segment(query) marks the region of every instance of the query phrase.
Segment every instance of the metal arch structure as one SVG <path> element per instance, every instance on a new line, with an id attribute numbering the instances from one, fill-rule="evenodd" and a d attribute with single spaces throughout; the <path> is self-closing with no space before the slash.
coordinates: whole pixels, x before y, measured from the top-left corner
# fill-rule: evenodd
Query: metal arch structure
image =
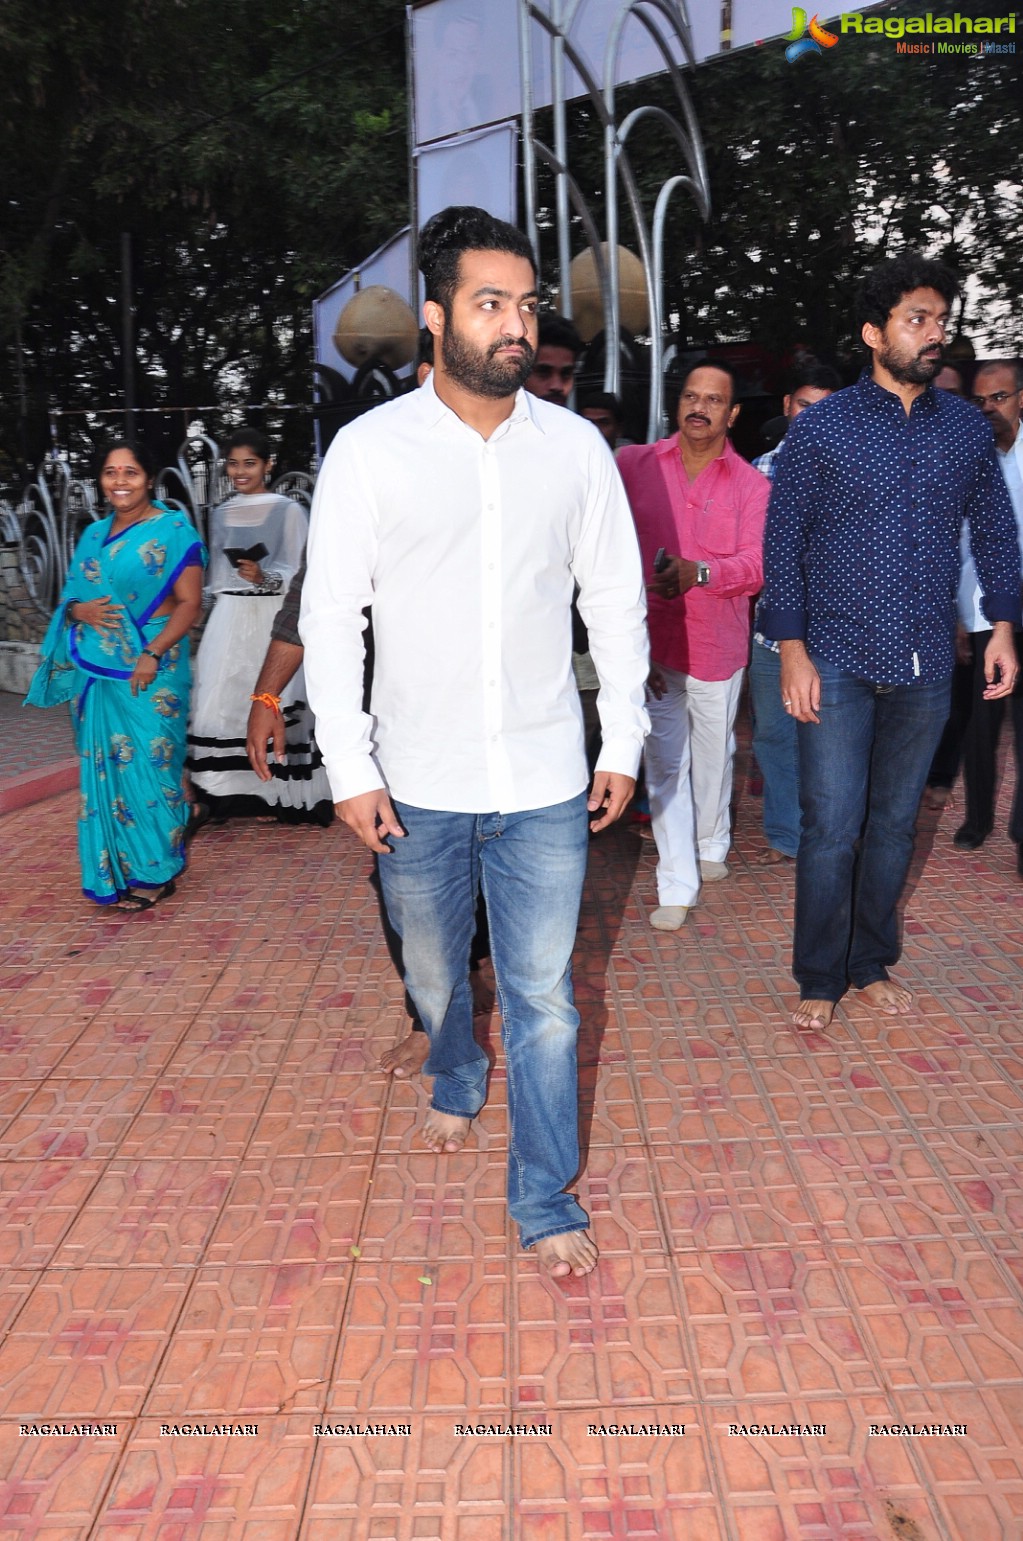
<path id="1" fill-rule="evenodd" d="M 663 299 L 664 237 L 668 207 L 674 192 L 685 190 L 691 195 L 702 220 L 710 215 L 710 188 L 700 132 L 682 71 L 675 57 L 676 48 L 691 67 L 696 62 L 685 0 L 625 0 L 606 37 L 602 81 L 596 81 L 569 35 L 583 0 L 549 0 L 549 10 L 537 0 L 518 0 L 522 88 L 522 131 L 526 228 L 535 249 L 538 245 L 536 185 L 537 160 L 543 160 L 555 173 L 558 262 L 563 310 L 571 316 L 570 261 L 570 205 L 574 205 L 592 248 L 601 285 L 607 343 L 605 389 L 617 392 L 620 385 L 620 321 L 618 299 L 619 194 L 623 190 L 635 232 L 647 290 L 650 319 L 650 377 L 648 440 L 663 433 L 664 303 Z M 607 262 L 602 257 L 595 219 L 568 165 L 565 82 L 566 60 L 575 68 L 603 130 L 606 219 Z M 620 124 L 617 115 L 617 72 L 624 28 L 631 17 L 643 25 L 655 44 L 674 87 L 680 117 L 650 104 L 633 109 Z M 660 122 L 676 141 L 687 170 L 666 180 L 658 192 L 652 219 L 648 222 L 627 148 L 629 134 L 643 120 Z M 550 37 L 554 148 L 543 145 L 536 135 L 531 86 L 533 77 L 530 23 L 535 21 Z"/>

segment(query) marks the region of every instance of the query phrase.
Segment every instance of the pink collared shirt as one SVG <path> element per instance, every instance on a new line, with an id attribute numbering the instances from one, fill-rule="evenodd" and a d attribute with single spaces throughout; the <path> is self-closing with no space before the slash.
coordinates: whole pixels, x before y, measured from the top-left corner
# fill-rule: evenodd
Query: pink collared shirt
<path id="1" fill-rule="evenodd" d="M 723 452 L 690 483 L 681 460 L 677 433 L 652 445 L 623 447 L 616 458 L 636 523 L 645 580 L 651 578 L 658 548 L 690 560 L 705 561 L 711 570 L 708 586 L 691 588 L 683 596 L 669 600 L 648 592 L 648 621 L 653 662 L 706 681 L 728 679 L 748 662 L 751 598 L 762 588 L 762 548 L 770 482 L 740 457 L 727 440 Z"/>

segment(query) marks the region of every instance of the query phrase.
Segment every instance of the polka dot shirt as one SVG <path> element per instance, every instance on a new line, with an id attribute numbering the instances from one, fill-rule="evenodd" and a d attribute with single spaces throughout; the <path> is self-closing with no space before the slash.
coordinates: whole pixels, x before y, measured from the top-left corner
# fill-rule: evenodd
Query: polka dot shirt
<path id="1" fill-rule="evenodd" d="M 957 397 L 928 386 L 906 415 L 901 399 L 877 385 L 865 371 L 858 382 L 805 410 L 790 424 L 772 485 L 765 538 L 765 585 L 759 619 L 764 634 L 775 641 L 796 638 L 836 667 L 878 684 L 932 682 L 952 675 L 961 520 L 967 516 L 988 619 L 1020 623 L 1020 556 L 1011 504 L 996 458 L 992 430 L 976 407 Z"/>

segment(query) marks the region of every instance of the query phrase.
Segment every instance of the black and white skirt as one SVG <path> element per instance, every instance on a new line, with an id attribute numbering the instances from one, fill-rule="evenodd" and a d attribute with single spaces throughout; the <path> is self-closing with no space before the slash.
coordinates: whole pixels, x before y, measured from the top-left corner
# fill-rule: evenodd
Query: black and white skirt
<path id="1" fill-rule="evenodd" d="M 285 821 L 330 822 L 333 807 L 328 780 L 315 742 L 313 717 L 305 700 L 304 675 L 301 667 L 280 697 L 286 729 L 286 764 L 275 763 L 271 750 L 267 759 L 273 773 L 270 782 L 261 782 L 252 769 L 245 749 L 252 692 L 271 639 L 272 623 L 284 599 L 282 594 L 219 593 L 197 653 L 186 766 L 197 793 L 217 817 L 274 815 Z"/>

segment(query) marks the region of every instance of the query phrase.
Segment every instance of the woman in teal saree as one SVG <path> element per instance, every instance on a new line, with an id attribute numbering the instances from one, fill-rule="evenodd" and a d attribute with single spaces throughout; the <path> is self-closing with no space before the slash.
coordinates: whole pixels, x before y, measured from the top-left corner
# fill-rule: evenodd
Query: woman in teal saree
<path id="1" fill-rule="evenodd" d="M 80 762 L 79 850 L 83 893 L 98 904 L 142 911 L 171 894 L 185 863 L 184 835 L 190 806 L 182 786 L 191 678 L 188 631 L 200 614 L 205 547 L 186 515 L 151 501 L 154 467 L 143 446 L 122 439 L 109 447 L 102 460 L 100 487 L 113 512 L 84 531 L 74 553 L 60 602 L 42 644 L 42 658 L 25 703 L 42 707 L 69 701 Z"/>

